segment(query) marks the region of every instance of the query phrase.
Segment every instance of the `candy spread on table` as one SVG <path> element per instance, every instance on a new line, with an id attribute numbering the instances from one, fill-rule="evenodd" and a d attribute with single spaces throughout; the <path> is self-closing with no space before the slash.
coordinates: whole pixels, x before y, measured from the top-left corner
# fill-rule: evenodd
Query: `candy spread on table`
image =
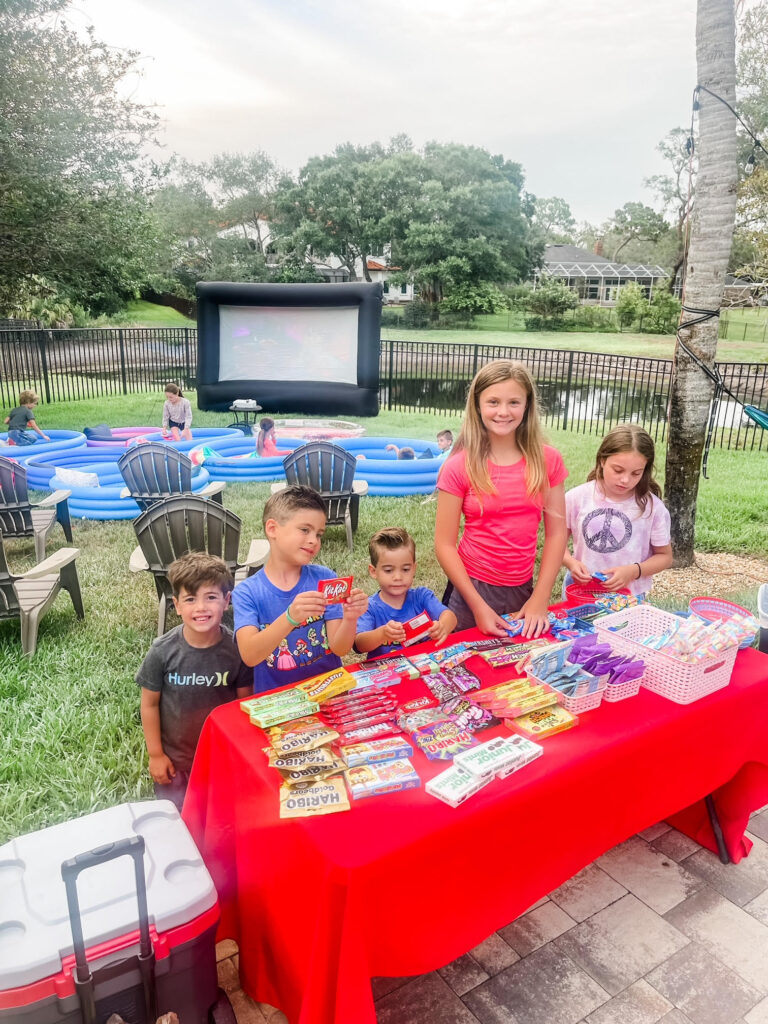
<path id="1" fill-rule="evenodd" d="M 396 655 L 334 670 L 287 689 L 241 700 L 240 707 L 268 739 L 263 751 L 278 780 L 280 817 L 293 818 L 347 811 L 358 800 L 420 787 L 423 782 L 411 758 L 418 756 L 443 767 L 423 785 L 426 793 L 455 809 L 492 782 L 504 780 L 543 756 L 541 741 L 577 726 L 582 701 L 587 711 L 597 706 L 606 687 L 624 687 L 613 699 L 621 699 L 629 682 L 639 687 L 646 665 L 643 655 L 613 648 L 608 630 L 596 634 L 593 624 L 608 612 L 638 607 L 636 599 L 608 593 L 596 596 L 591 604 L 550 612 L 548 637 L 524 640 L 520 621 L 504 615 L 511 636 L 453 643 L 424 654 Z M 690 663 L 737 645 L 756 630 L 753 617 L 736 613 L 730 618 L 709 623 L 696 617 L 678 618 L 662 631 L 635 638 L 640 650 L 660 651 Z M 398 694 L 404 679 L 419 680 L 424 692 L 407 700 Z M 493 672 L 493 679 L 484 683 L 470 668 L 472 658 L 481 658 Z M 501 724 L 509 731 L 484 740 L 483 731 Z"/>

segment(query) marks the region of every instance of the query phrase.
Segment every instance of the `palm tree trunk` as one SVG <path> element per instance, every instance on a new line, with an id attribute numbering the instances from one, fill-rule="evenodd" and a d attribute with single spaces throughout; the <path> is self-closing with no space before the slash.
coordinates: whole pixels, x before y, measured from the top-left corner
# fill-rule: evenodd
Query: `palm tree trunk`
<path id="1" fill-rule="evenodd" d="M 737 156 L 736 120 L 724 105 L 703 91 L 699 92 L 699 162 L 684 299 L 685 305 L 698 309 L 719 310 L 732 240 L 736 206 Z M 668 447 L 666 465 L 666 499 L 672 522 L 672 540 L 676 566 L 692 565 L 694 557 L 694 531 L 701 460 L 714 385 L 678 344 L 675 349 L 670 401 Z M 698 0 L 696 36 L 698 81 L 733 105 L 735 101 L 735 24 L 733 0 Z M 715 317 L 682 333 L 684 342 L 709 367 L 715 364 L 719 320 Z M 693 317 L 683 311 L 682 322 Z"/>

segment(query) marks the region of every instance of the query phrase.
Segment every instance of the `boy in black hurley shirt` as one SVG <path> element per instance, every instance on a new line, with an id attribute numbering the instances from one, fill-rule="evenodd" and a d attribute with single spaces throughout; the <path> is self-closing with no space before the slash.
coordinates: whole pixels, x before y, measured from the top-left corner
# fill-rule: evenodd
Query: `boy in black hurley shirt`
<path id="1" fill-rule="evenodd" d="M 225 563 L 219 558 L 202 553 L 190 553 L 175 561 L 167 571 L 175 608 L 182 620 L 181 624 L 154 641 L 135 678 L 141 689 L 141 718 L 149 759 L 149 768 L 157 798 L 171 800 L 181 809 L 199 735 L 207 715 L 221 704 L 250 695 L 252 691 L 252 670 L 243 664 L 231 632 L 221 625 L 223 613 L 229 604 L 233 581 Z"/>

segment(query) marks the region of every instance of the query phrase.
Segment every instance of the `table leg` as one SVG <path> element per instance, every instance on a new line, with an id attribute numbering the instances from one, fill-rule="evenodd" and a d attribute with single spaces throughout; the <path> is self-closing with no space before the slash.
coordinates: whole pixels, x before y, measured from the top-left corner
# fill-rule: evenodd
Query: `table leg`
<path id="1" fill-rule="evenodd" d="M 350 502 L 350 516 L 352 529 L 353 533 L 357 531 L 359 512 L 360 495 L 353 493 Z"/>
<path id="2" fill-rule="evenodd" d="M 727 850 L 721 826 L 717 814 L 713 797 L 711 794 L 705 797 L 705 802 L 710 821 L 718 848 L 718 852 L 721 863 L 726 864 L 730 864 L 731 860 Z"/>

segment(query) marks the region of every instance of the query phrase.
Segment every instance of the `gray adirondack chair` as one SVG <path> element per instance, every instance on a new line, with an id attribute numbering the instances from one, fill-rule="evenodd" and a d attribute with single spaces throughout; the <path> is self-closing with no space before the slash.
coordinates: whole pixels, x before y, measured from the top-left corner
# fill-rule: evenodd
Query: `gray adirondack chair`
<path id="1" fill-rule="evenodd" d="M 272 485 L 272 494 L 292 484 L 303 484 L 319 492 L 325 505 L 328 525 L 345 525 L 348 549 L 353 550 L 353 535 L 357 527 L 360 496 L 368 492 L 368 482 L 354 480 L 357 462 L 352 454 L 339 446 L 327 441 L 317 441 L 301 445 L 283 459 L 286 481 Z"/>
<path id="2" fill-rule="evenodd" d="M 173 561 L 190 551 L 202 551 L 222 558 L 236 579 L 251 575 L 265 562 L 269 551 L 267 540 L 252 540 L 245 562 L 238 561 L 242 524 L 240 518 L 228 509 L 197 495 L 184 494 L 160 500 L 139 515 L 134 521 L 134 528 L 139 545 L 132 554 L 129 565 L 131 572 L 149 571 L 153 576 L 159 602 L 157 635 L 162 636 L 167 628 L 167 616 L 172 607 L 172 591 L 166 575 Z"/>
<path id="3" fill-rule="evenodd" d="M 118 466 L 127 486 L 121 492 L 121 497 L 133 497 L 142 512 L 169 495 L 192 493 L 193 466 L 190 457 L 168 445 L 158 442 L 149 442 L 129 448 L 118 460 Z M 212 498 L 221 504 L 225 481 L 212 482 L 196 493 L 205 498 Z"/>
<path id="4" fill-rule="evenodd" d="M 0 532 L 7 538 L 34 537 L 36 562 L 42 562 L 45 557 L 46 539 L 57 522 L 61 525 L 68 542 L 73 541 L 68 500 L 71 492 L 67 490 L 57 490 L 41 501 L 34 504 L 29 501 L 27 483 L 27 471 L 25 467 L 5 457 L 0 457 Z"/>
<path id="5" fill-rule="evenodd" d="M 39 621 L 54 601 L 62 588 L 69 592 L 77 616 L 82 619 L 84 614 L 81 592 L 75 561 L 79 553 L 78 548 L 61 548 L 25 573 L 13 574 L 9 570 L 5 554 L 2 534 L 0 534 L 0 620 L 20 619 L 22 648 L 24 655 L 33 655 L 36 649 Z"/>

